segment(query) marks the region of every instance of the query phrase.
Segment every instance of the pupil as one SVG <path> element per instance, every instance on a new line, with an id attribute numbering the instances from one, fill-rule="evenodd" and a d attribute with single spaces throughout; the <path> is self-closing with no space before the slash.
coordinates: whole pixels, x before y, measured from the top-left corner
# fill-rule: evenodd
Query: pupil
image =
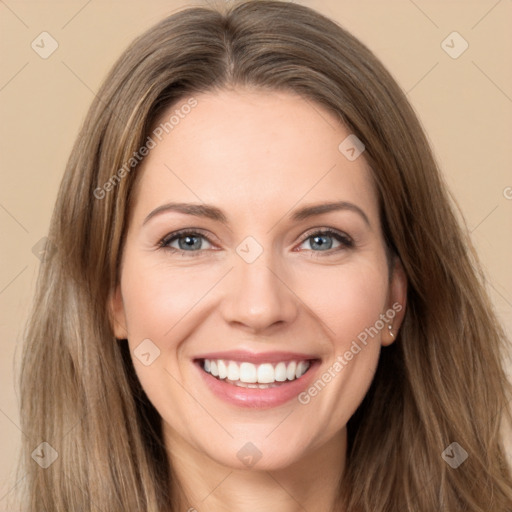
<path id="1" fill-rule="evenodd" d="M 179 242 L 180 246 L 181 249 L 186 248 L 199 248 L 199 244 L 200 245 L 198 237 L 192 236 L 187 236 L 181 238 Z M 183 244 L 181 243 L 184 238 L 185 242 Z M 194 244 L 194 240 L 195 238 L 196 242 Z"/>
<path id="2" fill-rule="evenodd" d="M 319 244 L 319 247 L 323 249 L 329 249 L 332 244 L 332 240 L 330 244 L 327 242 L 322 242 L 322 240 L 327 240 L 325 239 L 329 237 L 323 236 L 316 235 L 318 236 L 313 237 L 314 239 L 315 244 Z M 320 242 L 317 241 L 320 240 Z"/>

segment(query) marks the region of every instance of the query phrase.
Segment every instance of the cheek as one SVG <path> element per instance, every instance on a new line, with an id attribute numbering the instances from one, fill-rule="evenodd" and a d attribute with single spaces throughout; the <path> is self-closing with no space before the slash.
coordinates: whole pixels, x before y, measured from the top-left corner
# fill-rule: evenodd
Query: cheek
<path id="1" fill-rule="evenodd" d="M 147 337 L 159 340 L 174 338 L 169 333 L 189 315 L 212 286 L 212 271 L 200 272 L 191 267 L 172 269 L 162 264 L 154 265 L 148 265 L 142 261 L 134 261 L 126 264 L 123 276 L 122 289 L 128 331 L 134 342 L 141 337 Z"/>
<path id="2" fill-rule="evenodd" d="M 165 261 L 151 262 L 147 257 L 137 257 L 128 253 L 124 264 L 121 285 L 131 357 L 140 382 L 152 402 L 159 410 L 169 399 L 168 393 L 181 395 L 182 391 L 176 381 L 183 382 L 185 366 L 179 363 L 187 358 L 186 351 L 190 349 L 185 341 L 191 336 L 211 309 L 208 299 L 209 292 L 225 273 L 225 268 L 213 269 L 208 267 L 177 265 L 173 266 Z M 158 355 L 146 366 L 144 359 L 137 356 L 148 352 Z"/>
<path id="3" fill-rule="evenodd" d="M 172 268 L 164 263 L 152 264 L 145 259 L 127 256 L 123 269 L 121 285 L 130 351 L 136 373 L 141 384 L 154 406 L 162 413 L 169 404 L 169 396 L 182 396 L 182 388 L 176 383 L 183 380 L 178 360 L 181 348 L 180 342 L 188 336 L 194 323 L 201 299 L 211 287 L 212 278 L 211 271 L 199 273 L 192 268 Z M 148 362 L 143 356 L 149 352 Z M 175 399 L 172 403 L 180 403 Z"/>
<path id="4" fill-rule="evenodd" d="M 299 396 L 299 402 L 315 411 L 305 421 L 315 423 L 314 417 L 326 416 L 324 427 L 326 434 L 333 434 L 346 424 L 362 401 L 373 379 L 377 367 L 380 350 L 380 339 L 382 328 L 381 314 L 385 313 L 388 285 L 386 269 L 378 262 L 341 268 L 335 273 L 316 276 L 315 285 L 316 290 L 323 289 L 322 293 L 310 294 L 308 304 L 325 326 L 330 345 L 327 350 L 330 355 L 318 377 L 306 391 Z"/>
<path id="5" fill-rule="evenodd" d="M 340 349 L 368 328 L 374 325 L 384 311 L 387 297 L 388 287 L 387 269 L 377 261 L 370 261 L 364 264 L 340 266 L 336 269 L 323 269 L 312 279 L 302 282 L 298 295 L 304 297 L 304 301 L 309 307 L 322 321 L 325 326 L 325 332 L 335 345 L 340 345 L 335 349 Z"/>

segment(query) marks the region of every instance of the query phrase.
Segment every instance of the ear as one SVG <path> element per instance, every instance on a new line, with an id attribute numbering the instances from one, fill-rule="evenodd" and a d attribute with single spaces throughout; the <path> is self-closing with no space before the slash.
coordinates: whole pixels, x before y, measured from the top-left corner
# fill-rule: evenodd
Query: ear
<path id="1" fill-rule="evenodd" d="M 126 326 L 126 319 L 123 301 L 122 298 L 121 289 L 120 285 L 117 285 L 114 291 L 110 295 L 108 301 L 108 306 L 110 323 L 115 337 L 118 339 L 128 339 L 128 332 Z"/>
<path id="2" fill-rule="evenodd" d="M 394 267 L 392 271 L 388 295 L 387 308 L 384 314 L 389 320 L 383 330 L 381 338 L 381 342 L 383 346 L 387 346 L 393 343 L 397 336 L 405 315 L 407 296 L 407 278 L 402 265 L 398 257 L 395 257 Z"/>

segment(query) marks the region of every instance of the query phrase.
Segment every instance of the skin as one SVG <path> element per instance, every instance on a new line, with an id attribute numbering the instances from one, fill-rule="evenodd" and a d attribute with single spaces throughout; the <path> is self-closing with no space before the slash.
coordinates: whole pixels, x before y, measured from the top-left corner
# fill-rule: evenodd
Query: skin
<path id="1" fill-rule="evenodd" d="M 145 391 L 163 419 L 165 440 L 172 466 L 181 485 L 179 511 L 194 507 L 199 511 L 328 511 L 335 503 L 336 482 L 343 472 L 346 449 L 346 425 L 367 392 L 374 375 L 381 347 L 392 343 L 405 313 L 406 277 L 398 263 L 389 276 L 376 194 L 364 155 L 350 162 L 337 147 L 351 133 L 322 107 L 293 94 L 239 89 L 196 95 L 198 103 L 149 153 L 138 172 L 142 173 L 130 216 L 122 261 L 120 283 L 110 299 L 116 337 L 128 339 L 136 372 Z M 281 406 L 267 409 L 242 409 L 216 398 L 199 378 L 191 359 L 204 352 L 242 349 L 258 352 L 289 350 L 314 354 L 321 359 L 318 378 L 346 351 L 361 332 L 371 326 L 397 302 L 404 307 L 392 320 L 392 334 L 385 327 L 305 406 L 294 399 Z M 144 218 L 155 208 L 170 202 L 210 203 L 223 210 L 230 224 L 170 211 L 156 215 L 143 225 Z M 295 209 L 310 204 L 343 200 L 358 206 L 367 216 L 369 225 L 354 210 L 331 211 L 299 222 L 288 219 Z M 200 228 L 212 242 L 199 236 L 184 255 L 158 246 L 162 237 L 182 228 Z M 235 249 L 249 235 L 261 245 L 263 253 L 251 264 L 242 259 Z M 160 349 L 160 355 L 147 367 L 132 353 L 148 337 Z M 356 244 L 348 248 L 328 234 L 321 249 L 311 235 L 326 227 L 347 234 Z M 261 451 L 261 459 L 249 469 L 236 455 L 248 441 Z M 178 238 L 169 245 L 180 249 Z"/>

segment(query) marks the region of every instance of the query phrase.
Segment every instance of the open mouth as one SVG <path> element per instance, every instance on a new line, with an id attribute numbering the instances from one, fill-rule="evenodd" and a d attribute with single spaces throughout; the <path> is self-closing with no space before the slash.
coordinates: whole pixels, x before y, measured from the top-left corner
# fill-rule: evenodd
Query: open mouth
<path id="1" fill-rule="evenodd" d="M 199 359 L 195 361 L 203 371 L 220 381 L 243 388 L 264 389 L 279 387 L 299 379 L 308 372 L 312 365 L 317 360 L 309 360 L 285 361 L 274 363 L 255 364 L 250 362 L 243 362 L 219 359 Z"/>

